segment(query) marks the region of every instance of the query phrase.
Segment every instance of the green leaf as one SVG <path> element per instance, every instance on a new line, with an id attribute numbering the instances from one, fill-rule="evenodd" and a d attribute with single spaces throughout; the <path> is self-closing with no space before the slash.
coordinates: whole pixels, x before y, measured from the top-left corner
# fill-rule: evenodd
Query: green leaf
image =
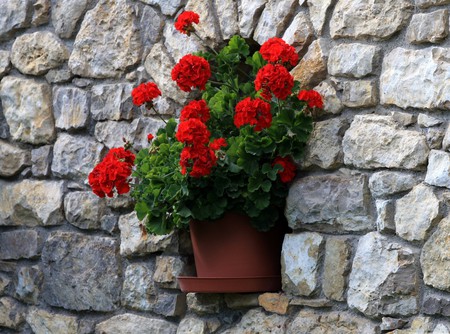
<path id="1" fill-rule="evenodd" d="M 261 187 L 264 192 L 269 192 L 271 188 L 272 184 L 269 180 L 265 180 L 265 182 L 264 180 L 262 184 L 261 182 Z"/>
<path id="2" fill-rule="evenodd" d="M 143 220 L 147 215 L 149 211 L 149 209 L 146 203 L 141 201 L 142 202 L 137 202 L 135 205 L 135 209 L 137 216 L 137 217 L 139 220 Z"/>

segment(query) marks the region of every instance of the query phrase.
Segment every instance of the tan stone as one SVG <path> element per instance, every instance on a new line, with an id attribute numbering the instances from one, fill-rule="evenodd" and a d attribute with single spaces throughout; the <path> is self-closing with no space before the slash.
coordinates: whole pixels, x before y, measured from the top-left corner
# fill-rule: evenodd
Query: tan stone
<path id="1" fill-rule="evenodd" d="M 285 294 L 277 293 L 264 293 L 258 297 L 259 305 L 263 307 L 266 311 L 283 315 L 287 313 L 288 308 L 289 304 L 289 298 Z"/>
<path id="2" fill-rule="evenodd" d="M 349 239 L 342 239 L 335 237 L 328 237 L 325 248 L 325 256 L 322 286 L 325 296 L 331 299 L 341 301 L 345 300 L 344 296 L 347 283 L 347 277 L 350 268 L 351 246 Z"/>
<path id="3" fill-rule="evenodd" d="M 47 333 L 51 333 L 78 334 L 78 330 L 79 328 L 77 318 L 74 316 L 70 316 L 59 314 L 51 313 L 44 310 L 36 307 L 32 307 L 26 316 L 26 320 L 32 329 L 34 333 L 41 334 Z"/>

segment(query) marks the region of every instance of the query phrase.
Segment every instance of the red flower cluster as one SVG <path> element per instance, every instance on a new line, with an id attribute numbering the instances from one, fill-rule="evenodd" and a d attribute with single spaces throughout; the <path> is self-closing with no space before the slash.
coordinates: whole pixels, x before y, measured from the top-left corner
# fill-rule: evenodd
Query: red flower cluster
<path id="1" fill-rule="evenodd" d="M 178 17 L 175 23 L 175 28 L 180 32 L 184 34 L 190 35 L 190 32 L 196 31 L 195 30 L 192 24 L 194 23 L 197 24 L 199 23 L 199 16 L 197 13 L 190 11 L 186 11 L 181 14 Z"/>
<path id="2" fill-rule="evenodd" d="M 116 188 L 118 194 L 123 194 L 129 192 L 130 190 L 128 179 L 132 172 L 132 167 L 136 156 L 131 152 L 122 148 L 115 148 L 111 149 L 102 161 L 97 165 L 95 167 L 89 175 L 88 178 L 89 183 L 94 193 L 102 198 L 106 196 L 111 197 L 114 195 L 113 189 Z"/>
<path id="3" fill-rule="evenodd" d="M 228 145 L 225 139 L 223 138 L 216 138 L 218 139 L 214 139 L 210 144 L 209 147 L 214 150 L 219 150 L 223 147 L 226 147 Z"/>
<path id="4" fill-rule="evenodd" d="M 141 106 L 142 104 L 150 102 L 157 97 L 161 95 L 161 92 L 155 83 L 149 82 L 147 83 L 143 83 L 138 86 L 132 90 L 131 94 L 133 103 L 137 106 Z"/>
<path id="5" fill-rule="evenodd" d="M 201 57 L 193 55 L 188 54 L 181 58 L 179 62 L 175 66 L 171 72 L 172 80 L 176 81 L 176 82 L 180 89 L 186 92 L 190 92 L 192 89 L 192 87 L 196 87 L 203 91 L 205 88 L 206 83 L 211 75 L 210 65 L 209 65 L 208 61 Z"/>
<path id="6" fill-rule="evenodd" d="M 275 65 L 271 64 L 267 64 L 258 71 L 255 81 L 255 90 L 262 90 L 261 96 L 269 101 L 272 97 L 272 94 L 279 99 L 284 100 L 292 93 L 292 89 L 294 85 L 294 80 L 292 76 L 284 66 L 277 64 Z"/>
<path id="7" fill-rule="evenodd" d="M 317 91 L 311 90 L 301 90 L 298 95 L 298 99 L 307 102 L 308 107 L 312 108 L 316 107 L 322 109 L 323 107 L 323 101 L 321 96 Z"/>
<path id="8" fill-rule="evenodd" d="M 276 64 L 277 63 L 285 64 L 289 63 L 291 66 L 295 66 L 298 62 L 299 58 L 296 52 L 295 48 L 288 44 L 281 38 L 274 37 L 266 41 L 261 47 L 259 51 L 263 59 L 270 63 Z"/>
<path id="9" fill-rule="evenodd" d="M 210 118 L 210 114 L 208 106 L 205 100 L 193 100 L 187 105 L 182 109 L 181 114 L 180 121 L 182 122 L 188 119 L 195 118 L 199 119 L 203 122 L 206 123 Z"/>
<path id="10" fill-rule="evenodd" d="M 210 139 L 210 132 L 207 127 L 200 119 L 196 118 L 192 118 L 182 122 L 179 124 L 178 129 L 176 135 L 177 140 L 185 144 L 190 144 L 198 146 L 199 145 L 204 145 L 208 143 Z"/>
<path id="11" fill-rule="evenodd" d="M 248 124 L 252 125 L 256 125 L 254 129 L 256 131 L 261 131 L 262 129 L 270 127 L 272 120 L 271 108 L 270 104 L 261 99 L 257 98 L 253 100 L 249 97 L 248 97 L 236 104 L 235 110 L 234 121 L 235 126 L 239 128 L 244 125 Z"/>
<path id="12" fill-rule="evenodd" d="M 190 146 L 184 147 L 181 153 L 180 158 L 180 164 L 182 168 L 181 172 L 184 176 L 186 173 L 188 168 L 191 168 L 189 175 L 196 178 L 208 175 L 211 173 L 211 169 L 217 164 L 217 158 L 214 149 L 205 145 L 196 145 L 194 146 Z"/>
<path id="13" fill-rule="evenodd" d="M 277 172 L 280 176 L 280 178 L 283 183 L 287 183 L 291 181 L 295 176 L 296 167 L 291 158 L 290 157 L 286 157 L 282 158 L 283 157 L 276 157 L 272 165 L 273 167 L 276 163 L 277 164 L 281 165 L 284 169 Z"/>

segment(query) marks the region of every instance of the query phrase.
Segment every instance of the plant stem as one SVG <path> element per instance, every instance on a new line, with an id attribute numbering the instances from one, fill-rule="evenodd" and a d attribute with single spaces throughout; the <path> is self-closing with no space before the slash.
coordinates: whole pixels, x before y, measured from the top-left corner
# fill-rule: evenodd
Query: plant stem
<path id="1" fill-rule="evenodd" d="M 205 41 L 198 35 L 196 31 L 193 31 L 192 34 L 194 35 L 202 42 L 203 46 L 204 46 L 214 53 L 217 57 L 218 54 L 216 50 L 215 50 L 206 43 L 206 41 Z"/>
<path id="2" fill-rule="evenodd" d="M 154 107 L 153 105 L 151 108 L 152 110 L 153 108 L 153 110 L 160 119 L 167 125 L 166 119 L 165 121 L 164 119 L 161 115 Z"/>

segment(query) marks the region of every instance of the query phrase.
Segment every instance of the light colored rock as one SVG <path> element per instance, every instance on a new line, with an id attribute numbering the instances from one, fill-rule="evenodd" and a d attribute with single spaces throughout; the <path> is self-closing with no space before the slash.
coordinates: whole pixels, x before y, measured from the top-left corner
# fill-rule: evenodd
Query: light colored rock
<path id="1" fill-rule="evenodd" d="M 409 107 L 427 109 L 439 108 L 450 109 L 450 85 L 442 84 L 450 81 L 450 72 L 446 70 L 450 65 L 450 48 L 445 48 L 431 47 L 418 50 L 412 50 L 400 48 L 396 48 L 384 57 L 380 79 L 380 95 L 381 103 L 387 105 L 393 104 L 405 109 Z"/>
<path id="2" fill-rule="evenodd" d="M 264 293 L 258 296 L 259 305 L 264 308 L 268 312 L 275 313 L 283 315 L 287 313 L 288 308 L 289 304 L 289 298 L 285 294 L 281 293 Z"/>
<path id="3" fill-rule="evenodd" d="M 185 11 L 192 11 L 196 13 L 200 16 L 200 24 L 196 25 L 196 31 L 199 36 L 204 40 L 204 42 L 211 46 L 215 46 L 220 40 L 220 30 L 214 14 L 214 6 L 212 1 L 208 0 L 188 0 L 188 1 L 185 7 Z"/>
<path id="4" fill-rule="evenodd" d="M 80 191 L 76 192 L 71 192 L 66 195 L 64 199 L 64 210 L 66 219 L 73 225 L 82 229 L 99 229 L 101 226 L 101 219 L 105 212 L 106 204 L 104 200 L 100 198 L 90 191 Z"/>
<path id="5" fill-rule="evenodd" d="M 291 45 L 295 48 L 297 52 L 303 55 L 314 38 L 314 34 L 312 25 L 308 17 L 305 13 L 301 12 L 294 17 L 292 22 L 283 34 L 282 38 L 286 43 Z"/>
<path id="6" fill-rule="evenodd" d="M 328 61 L 328 71 L 330 75 L 360 78 L 368 75 L 373 74 L 379 58 L 379 48 L 375 46 L 357 43 L 353 43 L 351 44 L 338 44 L 330 50 Z"/>
<path id="7" fill-rule="evenodd" d="M 394 202 L 393 200 L 388 200 L 376 199 L 375 203 L 377 214 L 377 218 L 376 222 L 377 226 L 377 231 L 382 233 L 385 232 L 395 231 L 395 226 L 394 217 L 395 213 Z"/>
<path id="8" fill-rule="evenodd" d="M 8 297 L 0 297 L 0 327 L 5 327 L 11 329 L 17 329 L 17 331 L 23 322 L 24 324 L 26 308 L 12 298 Z"/>
<path id="9" fill-rule="evenodd" d="M 294 10 L 296 4 L 296 0 L 286 0 L 282 1 L 274 0 L 268 0 L 262 13 L 258 23 L 255 29 L 253 38 L 261 45 L 270 38 L 281 35 L 285 28 Z"/>
<path id="10" fill-rule="evenodd" d="M 346 238 L 345 239 L 334 237 L 329 237 L 326 242 L 325 249 L 325 253 L 324 268 L 322 286 L 323 292 L 325 296 L 331 299 L 339 301 L 344 301 L 344 296 L 347 283 L 347 276 L 349 272 L 350 266 L 351 248 L 350 239 Z"/>
<path id="11" fill-rule="evenodd" d="M 269 330 L 271 334 L 281 334 L 285 333 L 285 329 L 286 323 L 288 318 L 282 315 L 274 314 L 267 315 L 262 309 L 256 308 L 248 311 L 242 318 L 239 323 L 235 325 L 223 332 L 223 334 L 236 334 L 259 333 L 268 333 L 267 331 Z"/>
<path id="12" fill-rule="evenodd" d="M 204 51 L 205 49 L 200 41 L 194 36 L 188 36 L 185 34 L 183 34 L 176 30 L 173 24 L 169 24 L 164 27 L 164 36 L 165 40 L 164 45 L 172 57 L 177 62 L 184 56 L 201 50 Z M 160 89 L 165 89 L 162 85 L 158 85 Z M 157 80 L 150 71 L 149 74 Z M 164 63 L 168 65 L 167 61 L 163 60 Z M 154 57 L 158 59 L 157 55 L 153 55 Z M 170 76 L 168 79 L 171 80 Z M 179 88 L 176 89 L 179 90 Z"/>
<path id="13" fill-rule="evenodd" d="M 369 80 L 360 80 L 356 81 L 345 81 L 341 83 L 342 89 L 343 89 L 342 100 L 343 105 L 350 107 L 370 107 L 375 106 L 378 102 L 378 87 L 375 81 Z"/>
<path id="14" fill-rule="evenodd" d="M 343 105 L 341 101 L 337 96 L 336 90 L 329 82 L 323 81 L 317 86 L 313 89 L 318 92 L 322 97 L 324 104 L 324 109 L 323 107 L 324 112 L 328 113 L 335 114 L 335 115 L 340 114 L 343 108 Z"/>
<path id="15" fill-rule="evenodd" d="M 86 11 L 90 0 L 52 0 L 52 22 L 56 32 L 60 38 L 68 38 L 72 37 L 78 23 Z"/>
<path id="16" fill-rule="evenodd" d="M 367 115 L 356 115 L 349 129 L 346 133 L 343 140 L 344 162 L 347 165 L 352 165 L 359 168 L 390 168 L 419 169 L 426 163 L 429 152 L 424 135 L 418 132 L 400 129 L 391 116 Z"/>
<path id="17" fill-rule="evenodd" d="M 319 261 L 324 240 L 320 234 L 312 232 L 306 232 L 297 234 L 287 234 L 284 239 L 281 256 L 282 278 L 283 291 L 291 294 L 307 296 L 311 295 L 317 288 L 319 283 L 318 278 Z"/>
<path id="18" fill-rule="evenodd" d="M 160 7 L 161 11 L 164 15 L 173 16 L 177 11 L 180 7 L 186 0 L 139 0 L 145 3 L 151 5 L 156 5 Z"/>
<path id="19" fill-rule="evenodd" d="M 360 231 L 369 230 L 373 228 L 369 212 L 369 194 L 366 177 L 362 175 L 319 175 L 305 177 L 296 181 L 292 184 L 287 198 L 285 214 L 290 227 L 294 229 L 303 228 L 312 228 L 315 230 L 322 229 L 326 231 Z"/>
<path id="20" fill-rule="evenodd" d="M 34 333 L 39 334 L 49 333 L 50 334 L 57 333 L 74 334 L 78 334 L 79 327 L 77 317 L 60 314 L 53 313 L 36 307 L 32 307 L 29 311 L 26 316 L 26 321 L 30 326 Z"/>
<path id="21" fill-rule="evenodd" d="M 394 171 L 381 171 L 373 173 L 369 180 L 369 187 L 371 192 L 374 197 L 378 198 L 387 196 L 410 190 L 411 189 L 420 182 L 420 178 L 411 173 L 407 173 Z"/>
<path id="22" fill-rule="evenodd" d="M 301 59 L 299 63 L 291 72 L 294 77 L 294 79 L 300 81 L 302 89 L 310 89 L 326 79 L 327 73 L 328 47 L 327 42 L 323 39 L 318 39 L 311 43 L 305 56 Z"/>
<path id="23" fill-rule="evenodd" d="M 239 24 L 240 33 L 242 37 L 247 38 L 251 37 L 256 26 L 259 18 L 264 8 L 264 7 L 268 0 L 241 0 L 239 8 L 239 15 L 240 19 Z"/>
<path id="24" fill-rule="evenodd" d="M 93 119 L 98 120 L 114 120 L 129 119 L 133 117 L 133 106 L 131 94 L 133 87 L 131 84 L 102 84 L 93 86 L 91 90 L 91 107 L 90 109 Z"/>
<path id="25" fill-rule="evenodd" d="M 96 325 L 95 330 L 95 334 L 146 334 L 150 333 L 167 334 L 176 334 L 177 330 L 177 326 L 165 320 L 161 320 L 161 319 L 144 317 L 128 313 L 115 316 Z"/>
<path id="26" fill-rule="evenodd" d="M 412 189 L 407 195 L 396 201 L 395 225 L 397 235 L 409 241 L 424 241 L 430 230 L 441 218 L 440 211 L 440 202 L 434 193 L 432 188 L 420 183 Z"/>
<path id="27" fill-rule="evenodd" d="M 31 2 L 26 0 L 25 1 L 5 0 L 0 8 L 0 40 L 6 40 L 11 37 L 16 30 L 23 28 L 30 27 L 31 23 L 30 10 L 31 12 Z"/>
<path id="28" fill-rule="evenodd" d="M 143 51 L 143 55 L 147 55 L 153 45 L 161 39 L 162 34 L 165 22 L 164 17 L 160 15 L 160 13 L 151 6 L 144 6 L 144 7 L 140 16 L 139 26 L 141 34 L 141 37 L 144 49 Z M 133 82 L 141 82 L 144 80 L 133 80 Z M 174 26 L 169 24 L 166 26 Z"/>
<path id="29" fill-rule="evenodd" d="M 450 218 L 446 216 L 439 224 L 436 230 L 426 242 L 423 246 L 420 261 L 424 277 L 423 277 L 425 284 L 441 290 L 450 291 L 450 249 L 448 246 L 448 241 L 450 237 Z"/>
<path id="30" fill-rule="evenodd" d="M 51 8 L 50 0 L 36 0 L 33 4 L 33 15 L 32 20 L 31 22 L 32 26 L 38 26 L 49 23 L 50 13 L 50 6 Z"/>
<path id="31" fill-rule="evenodd" d="M 421 113 L 418 116 L 417 120 L 418 126 L 426 128 L 431 127 L 439 125 L 443 123 L 443 120 L 437 118 Z"/>
<path id="32" fill-rule="evenodd" d="M 405 316 L 416 314 L 419 308 L 418 301 L 418 279 L 416 270 L 414 265 L 415 257 L 413 250 L 408 247 L 402 246 L 376 232 L 372 232 L 360 238 L 354 259 L 349 279 L 348 304 L 351 308 L 355 308 L 369 317 L 374 317 L 382 315 L 400 315 Z"/>
<path id="33" fill-rule="evenodd" d="M 12 76 L 6 76 L 1 80 L 0 87 L 0 98 L 2 102 L 3 112 L 9 127 L 10 132 L 13 139 L 33 144 L 46 144 L 53 140 L 55 133 L 54 120 L 52 110 L 52 105 L 51 90 L 49 85 L 45 83 L 41 83 L 30 79 L 26 79 Z"/>
<path id="34" fill-rule="evenodd" d="M 129 308 L 141 311 L 151 311 L 153 308 L 157 298 L 157 292 L 155 289 L 153 279 L 152 281 L 153 270 L 147 266 L 139 264 L 129 264 L 125 272 L 125 276 L 121 296 L 121 301 L 123 305 Z"/>
<path id="35" fill-rule="evenodd" d="M 450 151 L 450 125 L 448 125 L 444 136 L 442 144 L 442 148 L 447 151 Z"/>
<path id="36" fill-rule="evenodd" d="M 222 295 L 218 294 L 214 294 L 192 293 L 192 292 L 187 294 L 187 305 L 189 310 L 197 314 L 202 315 L 219 313 L 220 311 L 222 300 Z"/>
<path id="37" fill-rule="evenodd" d="M 400 328 L 404 326 L 404 325 L 408 322 L 402 319 L 387 317 L 382 317 L 382 322 L 380 326 L 380 328 L 382 331 L 386 331 Z"/>
<path id="38" fill-rule="evenodd" d="M 52 84 L 53 83 L 63 83 L 67 82 L 71 80 L 73 76 L 71 72 L 69 70 L 65 69 L 52 69 L 48 71 L 48 72 L 45 76 L 46 79 L 48 83 Z"/>
<path id="39" fill-rule="evenodd" d="M 208 334 L 209 332 L 208 327 L 206 321 L 203 320 L 195 317 L 194 317 L 189 316 L 182 319 L 179 325 L 176 333 L 179 334 Z"/>
<path id="40" fill-rule="evenodd" d="M 50 166 L 52 158 L 52 146 L 47 145 L 31 150 L 32 174 L 37 177 L 42 176 L 47 176 L 50 171 Z"/>
<path id="41" fill-rule="evenodd" d="M 415 4 L 420 8 L 427 8 L 433 6 L 437 6 L 441 5 L 450 4 L 450 0 L 415 0 Z"/>
<path id="42" fill-rule="evenodd" d="M 127 68 L 132 66 L 140 61 L 140 55 L 142 47 L 138 31 L 136 20 L 131 5 L 127 4 L 126 0 L 101 0 L 93 9 L 88 11 L 85 16 L 75 40 L 73 50 L 69 60 L 69 67 L 73 73 L 81 76 L 97 78 L 115 78 L 121 76 Z"/>
<path id="43" fill-rule="evenodd" d="M 237 2 L 233 0 L 214 0 L 214 5 L 219 23 L 222 34 L 222 38 L 225 40 L 229 39 L 233 36 L 239 33 L 238 20 L 238 10 L 237 6 L 238 6 Z"/>
<path id="44" fill-rule="evenodd" d="M 409 42 L 413 44 L 428 43 L 438 43 L 447 37 L 449 28 L 449 17 L 448 10 L 444 9 L 443 10 L 439 10 L 429 13 L 422 13 L 414 14 L 408 27 L 406 35 Z"/>
<path id="45" fill-rule="evenodd" d="M 177 280 L 177 276 L 190 276 L 188 274 L 194 274 L 193 270 L 189 270 L 186 260 L 178 256 L 170 256 L 162 255 L 156 257 L 156 268 L 155 272 L 153 276 L 153 280 L 160 286 L 166 288 L 178 289 L 179 287 Z"/>
<path id="46" fill-rule="evenodd" d="M 445 334 L 443 333 L 435 333 L 431 332 L 432 330 L 433 325 L 431 320 L 432 319 L 428 317 L 418 316 L 413 319 L 409 328 L 403 329 L 398 329 L 394 331 L 390 332 L 387 333 L 390 334 L 426 334 L 430 333 L 435 334 Z"/>
<path id="47" fill-rule="evenodd" d="M 339 0 L 335 8 L 330 23 L 330 31 L 332 38 L 336 38 L 349 37 L 359 39 L 370 37 L 377 39 L 387 39 L 404 27 L 412 13 L 412 4 L 410 0 L 391 0 L 380 2 L 368 2 L 364 0 Z"/>
<path id="48" fill-rule="evenodd" d="M 63 223 L 62 209 L 62 205 L 64 190 L 64 181 L 49 181 L 23 180 L 19 182 L 12 183 L 0 182 L 0 225 L 13 226 L 42 226 L 59 225 Z"/>
<path id="49" fill-rule="evenodd" d="M 396 122 L 400 125 L 405 127 L 410 125 L 416 122 L 416 116 L 408 113 L 395 111 L 392 111 L 390 114 Z"/>
<path id="50" fill-rule="evenodd" d="M 0 176 L 7 177 L 12 176 L 16 174 L 22 170 L 25 166 L 29 166 L 31 162 L 30 159 L 30 152 L 14 145 L 12 145 L 5 141 L 0 140 L 0 155 L 3 159 L 0 159 Z"/>
<path id="51" fill-rule="evenodd" d="M 431 150 L 429 158 L 427 172 L 425 179 L 425 183 L 436 186 L 450 188 L 450 154 L 445 152 L 436 150 Z"/>
<path id="52" fill-rule="evenodd" d="M 105 147 L 88 136 L 72 135 L 65 133 L 60 133 L 55 143 L 53 150 L 53 160 L 51 168 L 53 175 L 60 177 L 66 177 L 85 181 L 88 175 L 94 167 L 100 161 L 100 157 Z"/>
<path id="53" fill-rule="evenodd" d="M 314 27 L 316 33 L 319 37 L 322 33 L 325 21 L 327 12 L 330 6 L 335 3 L 335 0 L 307 0 L 307 2 L 312 23 Z"/>
<path id="54" fill-rule="evenodd" d="M 89 113 L 89 104 L 88 93 L 80 88 L 70 87 L 53 87 L 53 108 L 56 121 L 56 128 L 67 130 L 83 128 L 87 125 Z"/>
<path id="55" fill-rule="evenodd" d="M 43 276 L 42 272 L 39 267 L 35 265 L 30 267 L 23 267 L 18 271 L 16 288 L 15 291 L 15 296 L 20 300 L 26 303 L 33 304 L 37 304 L 40 293 L 43 280 Z"/>
<path id="56" fill-rule="evenodd" d="M 13 230 L 13 231 L 0 232 L 0 260 L 10 260 L 27 259 L 36 258 L 41 252 L 42 244 L 42 240 L 36 231 L 32 230 Z"/>
<path id="57" fill-rule="evenodd" d="M 10 60 L 10 52 L 5 50 L 0 50 L 0 78 L 7 74 L 10 69 L 11 65 Z"/>
<path id="58" fill-rule="evenodd" d="M 439 128 L 427 128 L 425 131 L 427 142 L 430 149 L 440 150 L 442 148 L 442 144 L 445 133 Z"/>
<path id="59" fill-rule="evenodd" d="M 344 120 L 336 118 L 328 120 L 314 123 L 314 129 L 307 144 L 305 156 L 302 160 L 302 164 L 306 167 L 314 165 L 324 169 L 333 169 L 339 167 L 343 163 L 342 140 L 344 133 L 348 126 Z"/>

